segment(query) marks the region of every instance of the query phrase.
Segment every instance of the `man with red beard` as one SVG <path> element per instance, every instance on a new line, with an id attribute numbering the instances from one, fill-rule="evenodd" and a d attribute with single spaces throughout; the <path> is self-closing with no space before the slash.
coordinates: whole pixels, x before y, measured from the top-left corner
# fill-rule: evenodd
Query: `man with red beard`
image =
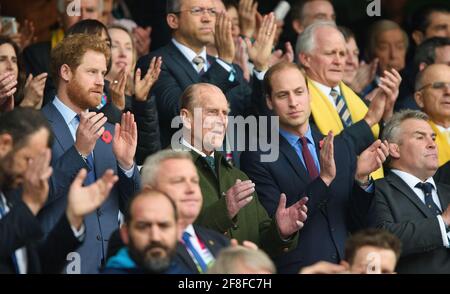
<path id="1" fill-rule="evenodd" d="M 40 219 L 45 231 L 50 231 L 65 207 L 67 190 L 74 177 L 82 167 L 89 171 L 84 183 L 88 184 L 92 182 L 107 169 L 113 169 L 119 177 L 118 184 L 114 186 L 108 199 L 96 212 L 86 216 L 86 238 L 84 243 L 78 250 L 73 261 L 80 265 L 79 269 L 70 262 L 65 272 L 86 273 L 97 273 L 99 268 L 104 262 L 108 239 L 111 233 L 118 228 L 121 216 L 120 212 L 130 197 L 139 190 L 140 182 L 138 171 L 134 162 L 137 140 L 137 127 L 132 114 L 128 113 L 123 114 L 121 124 L 112 125 L 106 122 L 106 118 L 103 113 L 91 112 L 87 109 L 94 108 L 100 103 L 107 66 L 110 58 L 110 51 L 106 43 L 96 36 L 77 34 L 66 38 L 53 49 L 51 59 L 51 70 L 56 84 L 57 94 L 52 102 L 47 104 L 42 110 L 51 125 L 55 138 L 52 150 L 52 165 L 54 172 L 50 180 L 50 191 L 47 203 L 40 213 Z"/>

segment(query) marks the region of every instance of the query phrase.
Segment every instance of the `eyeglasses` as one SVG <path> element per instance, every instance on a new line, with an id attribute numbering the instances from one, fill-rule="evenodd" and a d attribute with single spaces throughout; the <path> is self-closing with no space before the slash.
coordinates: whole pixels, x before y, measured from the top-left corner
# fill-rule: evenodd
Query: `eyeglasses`
<path id="1" fill-rule="evenodd" d="M 450 82 L 435 82 L 433 83 L 427 84 L 421 87 L 418 91 L 421 91 L 425 89 L 426 88 L 430 87 L 437 90 L 445 90 L 445 88 L 450 88 Z"/>
<path id="2" fill-rule="evenodd" d="M 207 13 L 211 16 L 216 16 L 217 12 L 216 8 L 195 7 L 194 7 L 190 8 L 192 9 L 177 11 L 179 12 L 172 12 L 176 14 L 187 11 L 191 13 L 191 15 L 198 16 L 202 15 L 206 12 Z"/>

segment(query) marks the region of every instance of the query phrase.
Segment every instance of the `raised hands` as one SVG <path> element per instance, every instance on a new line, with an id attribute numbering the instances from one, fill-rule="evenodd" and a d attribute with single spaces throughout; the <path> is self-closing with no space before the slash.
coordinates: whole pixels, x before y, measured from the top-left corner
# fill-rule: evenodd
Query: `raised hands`
<path id="1" fill-rule="evenodd" d="M 102 135 L 105 129 L 104 125 L 107 120 L 103 113 L 87 112 L 82 112 L 80 115 L 80 122 L 78 127 L 76 133 L 75 147 L 78 152 L 85 156 L 87 156 L 94 150 L 97 139 Z"/>
<path id="2" fill-rule="evenodd" d="M 136 71 L 135 75 L 134 88 L 134 92 L 136 100 L 141 101 L 146 101 L 149 92 L 151 88 L 155 82 L 158 78 L 161 70 L 162 57 L 153 57 L 151 61 L 147 72 L 145 76 L 141 80 L 141 70 L 139 67 Z"/>
<path id="3" fill-rule="evenodd" d="M 118 179 L 118 176 L 114 175 L 113 170 L 110 169 L 106 170 L 102 177 L 90 185 L 85 187 L 82 186 L 87 174 L 86 169 L 81 169 L 70 187 L 68 194 L 68 199 L 66 213 L 69 223 L 77 229 L 81 227 L 83 220 L 86 215 L 91 213 L 103 203 L 109 195 L 111 189 Z"/>
<path id="4" fill-rule="evenodd" d="M 257 34 L 256 40 L 253 44 L 247 37 L 245 40 L 247 45 L 249 58 L 253 63 L 255 65 L 255 69 L 259 71 L 266 71 L 269 67 L 269 63 L 272 51 L 276 30 L 275 18 L 273 13 L 264 16 L 263 19 L 262 24 Z"/>
<path id="5" fill-rule="evenodd" d="M 138 57 L 140 57 L 145 55 L 149 53 L 150 49 L 151 40 L 150 36 L 152 28 L 150 27 L 137 27 L 133 29 L 132 33 Z"/>
<path id="6" fill-rule="evenodd" d="M 131 169 L 134 163 L 134 157 L 136 152 L 137 142 L 137 126 L 132 113 L 129 112 L 122 114 L 121 124 L 115 123 L 115 131 L 113 139 L 113 147 L 112 145 L 113 152 L 118 162 L 120 167 L 126 170 Z"/>
<path id="7" fill-rule="evenodd" d="M 228 213 L 231 219 L 235 217 L 238 213 L 240 209 L 244 207 L 251 202 L 253 198 L 252 195 L 255 190 L 255 184 L 250 180 L 242 181 L 238 179 L 234 185 L 227 191 L 225 196 Z"/>
<path id="8" fill-rule="evenodd" d="M 215 46 L 218 52 L 218 57 L 222 60 L 230 64 L 231 64 L 234 58 L 235 54 L 235 46 L 232 35 L 232 23 L 230 19 L 225 12 L 222 12 L 217 15 L 216 19 L 214 36 Z"/>
<path id="9" fill-rule="evenodd" d="M 389 154 L 389 146 L 387 141 L 382 142 L 382 141 L 378 139 L 370 146 L 362 152 L 358 158 L 357 162 L 357 166 L 355 175 L 355 179 L 361 182 L 367 182 L 370 174 L 378 169 L 382 167 L 383 162 L 385 161 Z"/>
<path id="10" fill-rule="evenodd" d="M 383 72 L 384 76 L 379 78 L 381 82 L 377 87 L 381 88 L 386 95 L 386 102 L 385 109 L 383 114 L 383 118 L 384 122 L 388 122 L 393 115 L 394 109 L 394 105 L 398 97 L 399 93 L 399 87 L 402 80 L 401 76 L 393 67 L 390 71 L 386 70 Z"/>
<path id="11" fill-rule="evenodd" d="M 324 183 L 328 186 L 332 183 L 336 175 L 336 169 L 334 157 L 334 134 L 330 131 L 327 136 L 323 139 L 321 148 L 320 153 L 320 177 Z"/>
<path id="12" fill-rule="evenodd" d="M 43 73 L 35 77 L 30 73 L 25 84 L 24 94 L 24 98 L 20 104 L 20 106 L 25 107 L 31 107 L 36 109 L 40 109 L 42 105 L 43 101 L 43 97 L 45 85 L 47 79 L 48 73 Z"/>
<path id="13" fill-rule="evenodd" d="M 238 65 L 242 69 L 244 78 L 248 83 L 250 80 L 250 72 L 248 64 L 249 59 L 245 42 L 241 37 L 239 37 L 236 44 L 236 48 L 235 57 L 233 62 Z"/>
<path id="14" fill-rule="evenodd" d="M 365 87 L 375 79 L 377 67 L 378 67 L 378 60 L 376 57 L 371 63 L 367 64 L 363 61 L 361 61 L 358 68 L 355 76 L 349 85 L 356 93 L 359 93 L 363 91 Z"/>
<path id="15" fill-rule="evenodd" d="M 274 65 L 280 62 L 293 62 L 294 58 L 294 51 L 290 42 L 286 42 L 285 45 L 285 52 L 283 55 L 283 51 L 279 49 L 274 51 L 271 56 L 270 58 L 269 65 L 270 66 Z"/>
<path id="16" fill-rule="evenodd" d="M 12 72 L 8 71 L 0 75 L 0 104 L 2 104 L 17 91 L 17 80 Z"/>
<path id="17" fill-rule="evenodd" d="M 49 148 L 47 148 L 43 153 L 38 155 L 32 160 L 30 160 L 26 171 L 24 175 L 23 186 L 22 198 L 23 202 L 24 202 L 35 216 L 39 211 L 44 205 L 47 200 L 48 196 L 49 188 L 48 180 L 51 175 L 53 170 L 50 165 L 51 157 L 51 152 Z"/>
<path id="18" fill-rule="evenodd" d="M 122 68 L 114 79 L 110 84 L 109 88 L 110 96 L 112 102 L 118 109 L 123 110 L 124 110 L 125 106 L 125 92 L 127 80 L 127 75 L 125 69 L 126 68 Z"/>
<path id="19" fill-rule="evenodd" d="M 307 209 L 306 204 L 309 198 L 304 197 L 288 208 L 286 208 L 286 203 L 287 201 L 286 196 L 283 192 L 280 196 L 279 204 L 275 215 L 278 227 L 280 234 L 283 239 L 287 239 L 293 234 L 303 227 L 305 222 L 307 218 Z"/>
<path id="20" fill-rule="evenodd" d="M 257 12 L 258 2 L 253 0 L 240 0 L 238 9 L 239 19 L 239 23 L 241 35 L 242 35 L 248 38 L 252 38 L 254 33 L 256 30 L 256 18 Z"/>

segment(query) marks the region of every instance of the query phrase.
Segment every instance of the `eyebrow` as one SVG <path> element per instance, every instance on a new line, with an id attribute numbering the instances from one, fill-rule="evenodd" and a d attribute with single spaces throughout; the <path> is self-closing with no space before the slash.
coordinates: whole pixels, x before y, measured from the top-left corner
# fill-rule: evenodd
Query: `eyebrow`
<path id="1" fill-rule="evenodd" d="M 420 131 L 414 131 L 413 134 L 414 135 L 416 134 L 426 136 L 427 134 L 426 132 Z M 436 133 L 432 132 L 430 135 L 433 137 L 437 136 L 436 135 Z"/>

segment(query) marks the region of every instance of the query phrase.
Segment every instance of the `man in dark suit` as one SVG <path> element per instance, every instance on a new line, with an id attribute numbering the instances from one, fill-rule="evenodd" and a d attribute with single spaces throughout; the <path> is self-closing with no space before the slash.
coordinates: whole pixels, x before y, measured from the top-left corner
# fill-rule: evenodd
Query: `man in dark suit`
<path id="1" fill-rule="evenodd" d="M 178 126 L 172 129 L 171 124 L 173 118 L 179 115 L 180 108 L 179 99 L 185 88 L 194 83 L 203 82 L 214 84 L 224 92 L 230 104 L 232 115 L 247 115 L 251 110 L 251 89 L 243 78 L 242 70 L 236 65 L 232 63 L 235 53 L 234 43 L 232 39 L 230 20 L 224 15 L 217 14 L 212 0 L 168 0 L 167 5 L 167 22 L 172 31 L 172 40 L 165 46 L 139 59 L 137 66 L 142 69 L 142 75 L 146 72 L 153 56 L 162 56 L 161 74 L 152 89 L 150 95 L 155 94 L 161 131 L 161 146 L 164 147 L 170 144 L 172 135 Z M 215 42 L 218 53 L 218 58 L 206 54 L 206 45 Z"/>
<path id="2" fill-rule="evenodd" d="M 209 267 L 213 264 L 220 250 L 230 245 L 230 240 L 218 232 L 208 229 L 194 223 L 200 212 L 203 200 L 199 184 L 199 177 L 191 156 L 188 152 L 168 150 L 163 150 L 147 158 L 141 170 L 142 174 L 142 184 L 144 188 L 148 187 L 156 189 L 165 193 L 175 201 L 179 216 L 178 224 L 179 230 L 179 241 L 177 247 L 177 258 L 187 267 L 196 273 L 205 273 Z"/>
<path id="3" fill-rule="evenodd" d="M 364 226 L 364 215 L 367 211 L 372 197 L 371 193 L 366 193 L 361 187 L 370 190 L 369 174 L 381 166 L 388 148 L 378 140 L 357 158 L 356 144 L 345 131 L 335 138 L 331 132 L 324 138 L 317 129 L 309 124 L 311 110 L 310 99 L 304 76 L 294 63 L 279 63 L 269 69 L 265 77 L 266 100 L 269 107 L 279 118 L 279 127 L 272 136 L 272 142 L 279 142 L 279 146 L 272 144 L 271 152 L 278 147 L 280 155 L 271 160 L 263 160 L 262 156 L 269 152 L 244 152 L 241 157 L 241 166 L 255 184 L 261 202 L 270 216 L 275 216 L 281 192 L 286 194 L 288 207 L 304 196 L 308 196 L 308 218 L 303 229 L 299 233 L 299 240 L 297 248 L 274 259 L 279 273 L 297 273 L 300 268 L 322 260 L 337 263 L 343 258 L 345 241 L 349 232 Z M 370 144 L 373 139 L 370 128 L 380 119 L 384 110 L 383 101 L 387 97 L 380 97 L 380 105 L 372 104 L 365 118 L 350 128 L 359 128 L 360 140 Z"/>
<path id="4" fill-rule="evenodd" d="M 370 222 L 374 226 L 388 230 L 397 236 L 402 241 L 402 252 L 397 267 L 397 273 L 450 273 L 449 231 L 450 219 L 450 186 L 435 182 L 433 176 L 438 168 L 438 152 L 435 140 L 436 135 L 429 124 L 427 115 L 418 111 L 406 110 L 396 114 L 385 127 L 382 137 L 389 141 L 389 161 L 390 173 L 383 179 L 376 181 L 375 197 L 370 210 Z"/>
<path id="5" fill-rule="evenodd" d="M 66 211 L 47 238 L 38 242 L 43 236 L 39 222 L 35 216 L 45 203 L 48 196 L 48 180 L 52 172 L 50 165 L 51 154 L 49 149 L 52 140 L 51 129 L 46 119 L 40 112 L 30 109 L 23 109 L 19 108 L 0 116 L 0 172 L 1 176 L 0 181 L 1 188 L 0 195 L 0 241 L 0 273 L 57 273 L 61 271 L 68 253 L 75 250 L 81 244 L 85 237 L 84 216 L 93 211 L 104 201 L 117 178 L 109 171 L 95 183 L 87 187 L 82 187 L 82 182 L 86 175 L 86 171 L 80 172 L 71 186 L 68 195 L 68 205 Z"/>
<path id="6" fill-rule="evenodd" d="M 103 113 L 88 112 L 87 109 L 92 108 L 99 104 L 103 91 L 104 76 L 110 55 L 110 51 L 106 43 L 96 36 L 77 34 L 66 38 L 58 44 L 52 52 L 52 75 L 58 77 L 57 94 L 52 102 L 46 105 L 42 110 L 50 123 L 56 140 L 52 149 L 52 165 L 54 172 L 50 180 L 50 190 L 48 202 L 39 215 L 42 224 L 46 233 L 50 230 L 64 210 L 67 190 L 73 178 L 82 167 L 89 170 L 85 184 L 91 183 L 107 169 L 112 169 L 119 177 L 118 185 L 111 190 L 111 196 L 95 213 L 88 215 L 86 219 L 87 235 L 84 243 L 78 251 L 81 257 L 81 273 L 96 273 L 105 260 L 108 238 L 114 230 L 118 228 L 120 219 L 119 210 L 123 210 L 127 201 L 140 187 L 139 173 L 133 159 L 135 154 L 137 141 L 137 130 L 133 115 L 129 113 L 123 114 L 121 124 L 112 125 L 107 123 Z"/>

